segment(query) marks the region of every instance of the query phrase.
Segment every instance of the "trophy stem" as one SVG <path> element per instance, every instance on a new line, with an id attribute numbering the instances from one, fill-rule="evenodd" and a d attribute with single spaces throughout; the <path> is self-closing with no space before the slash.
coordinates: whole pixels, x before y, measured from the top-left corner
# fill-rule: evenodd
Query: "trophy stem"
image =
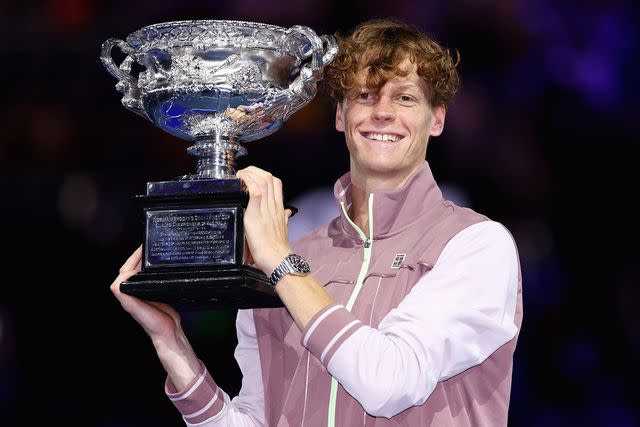
<path id="1" fill-rule="evenodd" d="M 188 176 L 192 179 L 204 179 L 208 178 L 223 179 L 235 179 L 235 158 L 244 155 L 247 151 L 244 147 L 237 143 L 237 137 L 222 137 L 217 134 L 215 136 L 211 136 L 200 138 L 191 146 L 187 150 L 189 154 L 198 157 L 197 170 L 197 174 Z"/>

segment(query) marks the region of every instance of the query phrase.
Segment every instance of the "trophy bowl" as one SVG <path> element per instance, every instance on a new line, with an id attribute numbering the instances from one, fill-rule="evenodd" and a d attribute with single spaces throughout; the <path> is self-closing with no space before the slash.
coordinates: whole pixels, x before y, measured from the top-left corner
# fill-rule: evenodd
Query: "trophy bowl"
<path id="1" fill-rule="evenodd" d="M 118 81 L 115 88 L 123 93 L 122 103 L 128 109 L 146 118 L 165 131 L 181 139 L 193 142 L 187 151 L 199 158 L 197 177 L 230 178 L 234 176 L 233 164 L 236 156 L 246 154 L 246 149 L 240 144 L 268 136 L 280 128 L 289 116 L 313 99 L 324 66 L 331 61 L 337 52 L 337 43 L 332 36 L 326 35 L 319 37 L 309 27 L 295 26 L 288 29 L 266 24 L 240 21 L 197 20 L 161 23 L 145 27 L 129 35 L 125 41 L 113 38 L 103 42 L 101 59 L 105 67 Z M 118 67 L 112 59 L 111 51 L 115 45 L 127 55 Z M 130 73 L 133 62 L 145 68 L 136 78 Z"/>
<path id="2" fill-rule="evenodd" d="M 142 28 L 128 35 L 125 40 L 110 38 L 103 43 L 100 58 L 107 71 L 117 79 L 116 89 L 123 94 L 121 102 L 124 106 L 180 140 L 190 141 L 187 152 L 197 158 L 196 172 L 163 181 L 148 182 L 146 194 L 136 197 L 142 204 L 144 231 L 142 270 L 121 285 L 122 291 L 145 299 L 163 301 L 182 306 L 260 307 L 282 305 L 263 272 L 243 264 L 244 235 L 242 219 L 248 198 L 235 174 L 235 159 L 248 153 L 243 144 L 266 137 L 279 129 L 291 115 L 313 99 L 324 67 L 333 59 L 338 49 L 335 37 L 328 35 L 319 36 L 311 29 L 300 25 L 287 28 L 255 22 L 219 20 L 192 20 L 160 23 Z M 118 66 L 112 57 L 113 47 L 117 47 L 126 55 Z M 134 64 L 140 71 L 135 76 Z"/>

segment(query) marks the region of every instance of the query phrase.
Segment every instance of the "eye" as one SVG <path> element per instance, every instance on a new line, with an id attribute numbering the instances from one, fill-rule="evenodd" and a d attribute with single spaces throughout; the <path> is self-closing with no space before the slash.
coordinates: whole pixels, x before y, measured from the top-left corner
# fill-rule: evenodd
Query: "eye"
<path id="1" fill-rule="evenodd" d="M 359 103 L 370 104 L 368 103 L 374 102 L 375 98 L 375 94 L 372 93 L 368 91 L 361 91 L 356 97 L 356 101 Z"/>
<path id="2" fill-rule="evenodd" d="M 412 104 L 416 102 L 416 98 L 411 95 L 405 94 L 398 96 L 398 98 L 399 102 L 406 105 L 407 104 Z"/>

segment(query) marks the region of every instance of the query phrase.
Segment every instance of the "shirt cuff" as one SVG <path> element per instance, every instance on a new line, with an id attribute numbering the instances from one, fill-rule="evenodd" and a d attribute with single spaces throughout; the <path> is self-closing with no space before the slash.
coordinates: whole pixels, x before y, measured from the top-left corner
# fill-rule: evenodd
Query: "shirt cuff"
<path id="1" fill-rule="evenodd" d="M 337 350 L 344 342 L 360 328 L 366 326 L 343 306 L 335 304 L 331 304 L 324 308 L 312 318 L 303 331 L 300 343 L 319 359 L 322 364 L 326 367 Z"/>
<path id="2" fill-rule="evenodd" d="M 185 421 L 191 424 L 196 424 L 207 420 L 218 414 L 224 408 L 224 396 L 222 391 L 217 385 L 202 362 L 200 362 L 201 366 L 200 372 L 192 382 L 188 385 L 184 391 L 178 393 L 168 377 L 165 382 L 165 392 L 176 408 L 182 415 Z"/>

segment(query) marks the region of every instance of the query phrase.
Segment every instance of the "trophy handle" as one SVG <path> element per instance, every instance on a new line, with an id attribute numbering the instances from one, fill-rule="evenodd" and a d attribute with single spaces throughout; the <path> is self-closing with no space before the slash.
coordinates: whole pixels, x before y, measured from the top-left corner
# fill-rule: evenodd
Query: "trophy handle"
<path id="1" fill-rule="evenodd" d="M 338 45 L 336 39 L 331 35 L 324 35 L 319 37 L 311 28 L 297 25 L 290 28 L 289 36 L 296 33 L 301 35 L 308 39 L 311 45 L 311 52 L 305 56 L 312 58 L 309 62 L 303 65 L 297 77 L 290 85 L 288 90 L 292 93 L 291 101 L 284 116 L 284 121 L 292 114 L 310 101 L 316 94 L 316 85 L 318 81 L 322 79 L 322 69 L 334 58 L 338 51 Z"/>
<path id="2" fill-rule="evenodd" d="M 323 35 L 320 37 L 323 42 L 325 46 L 325 50 L 322 59 L 323 67 L 330 63 L 339 51 L 338 44 L 336 38 L 332 35 Z"/>
<path id="3" fill-rule="evenodd" d="M 123 93 L 122 104 L 128 109 L 151 121 L 143 106 L 138 85 L 138 80 L 131 75 L 131 66 L 134 61 L 135 51 L 125 41 L 115 38 L 110 38 L 102 44 L 100 59 L 109 73 L 119 81 L 116 85 L 116 90 Z M 127 55 L 119 66 L 116 65 L 111 55 L 113 46 L 117 46 L 121 51 Z"/>

